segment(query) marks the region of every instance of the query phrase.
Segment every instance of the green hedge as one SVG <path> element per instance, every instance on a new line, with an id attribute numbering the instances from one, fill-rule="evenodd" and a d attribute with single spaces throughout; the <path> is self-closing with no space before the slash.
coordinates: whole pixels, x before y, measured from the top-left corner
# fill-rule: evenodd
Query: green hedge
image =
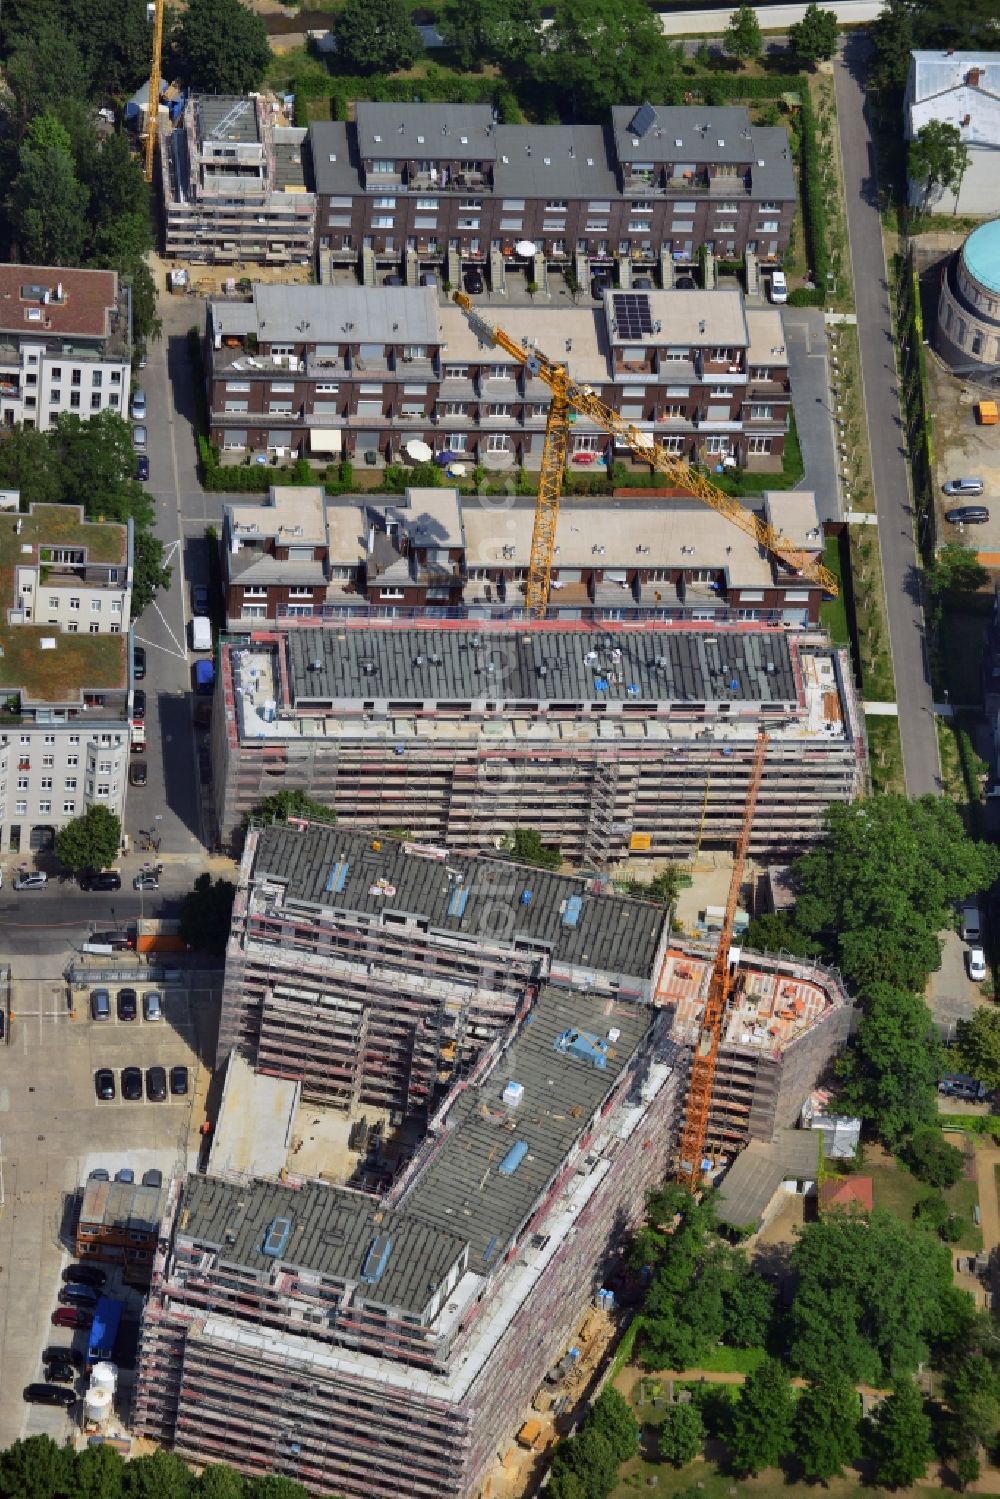
<path id="1" fill-rule="evenodd" d="M 817 138 L 815 116 L 808 93 L 803 91 L 800 116 L 801 131 L 800 150 L 801 189 L 807 246 L 814 281 L 819 292 L 821 305 L 827 282 L 829 266 L 826 212 Z"/>
<path id="2" fill-rule="evenodd" d="M 788 298 L 788 304 L 795 307 L 822 307 L 825 303 L 825 294 L 818 286 L 816 288 L 797 288 L 790 292 Z"/>
<path id="3" fill-rule="evenodd" d="M 359 99 L 367 101 L 399 103 L 426 102 L 449 103 L 486 103 L 496 109 L 503 124 L 521 124 L 524 118 L 516 94 L 503 79 L 455 74 L 431 65 L 423 77 L 402 77 L 376 74 L 363 78 L 336 74 L 331 78 L 330 113 L 333 120 L 347 120 L 349 101 Z"/>

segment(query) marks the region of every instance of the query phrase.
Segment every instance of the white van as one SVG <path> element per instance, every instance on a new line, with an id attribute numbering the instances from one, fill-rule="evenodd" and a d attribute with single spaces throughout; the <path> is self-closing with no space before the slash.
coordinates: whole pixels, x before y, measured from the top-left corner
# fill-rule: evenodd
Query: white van
<path id="1" fill-rule="evenodd" d="M 977 900 L 970 900 L 963 904 L 961 911 L 961 927 L 960 934 L 963 941 L 967 943 L 977 943 L 981 940 L 982 932 L 980 908 Z"/>
<path id="2" fill-rule="evenodd" d="M 191 642 L 193 650 L 197 652 L 207 652 L 212 650 L 212 632 L 210 620 L 206 616 L 198 615 L 191 619 Z"/>

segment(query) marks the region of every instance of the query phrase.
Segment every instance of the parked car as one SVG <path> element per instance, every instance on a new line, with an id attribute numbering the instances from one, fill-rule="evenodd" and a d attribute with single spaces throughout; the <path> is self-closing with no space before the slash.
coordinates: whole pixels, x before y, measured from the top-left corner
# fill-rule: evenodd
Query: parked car
<path id="1" fill-rule="evenodd" d="M 143 996 L 143 1005 L 144 1017 L 147 1022 L 158 1021 L 163 1019 L 162 997 L 159 991 L 146 991 Z"/>
<path id="2" fill-rule="evenodd" d="M 982 936 L 982 917 L 978 899 L 972 898 L 963 903 L 960 909 L 960 936 L 963 941 L 970 944 L 979 944 Z"/>
<path id="3" fill-rule="evenodd" d="M 420 285 L 426 287 L 437 287 L 438 283 L 437 276 L 432 273 L 423 273 L 420 277 Z"/>
<path id="4" fill-rule="evenodd" d="M 43 1362 L 43 1374 L 46 1382 L 67 1385 L 75 1384 L 76 1376 L 76 1371 L 71 1363 L 63 1360 Z"/>
<path id="5" fill-rule="evenodd" d="M 85 1364 L 85 1359 L 82 1352 L 69 1346 L 65 1347 L 54 1345 L 50 1345 L 42 1350 L 42 1363 L 57 1361 L 66 1361 L 72 1364 L 77 1370 L 82 1372 Z"/>
<path id="6" fill-rule="evenodd" d="M 101 1067 L 95 1071 L 95 1090 L 98 1100 L 103 1101 L 115 1100 L 116 1095 L 115 1081 L 113 1070 L 106 1067 Z"/>
<path id="7" fill-rule="evenodd" d="M 122 1098 L 128 1101 L 139 1101 L 142 1097 L 142 1073 L 140 1068 L 136 1066 L 130 1066 L 122 1069 L 121 1078 Z"/>
<path id="8" fill-rule="evenodd" d="M 788 289 L 785 273 L 781 270 L 776 270 L 771 274 L 770 287 L 770 297 L 773 304 L 785 304 L 788 299 Z"/>
<path id="9" fill-rule="evenodd" d="M 150 1169 L 145 1172 L 142 1177 L 142 1185 L 145 1187 L 162 1188 L 162 1172 L 157 1169 Z"/>
<path id="10" fill-rule="evenodd" d="M 207 616 L 209 612 L 209 590 L 206 584 L 193 584 L 192 589 L 192 608 L 195 616 Z"/>
<path id="11" fill-rule="evenodd" d="M 146 651 L 144 647 L 140 645 L 135 645 L 133 649 L 133 665 L 134 677 L 136 681 L 144 680 L 146 675 L 147 662 Z"/>
<path id="12" fill-rule="evenodd" d="M 117 998 L 117 1013 L 119 1021 L 132 1021 L 136 1019 L 138 1014 L 138 1000 L 137 991 L 133 988 L 125 988 L 119 990 Z"/>
<path id="13" fill-rule="evenodd" d="M 43 888 L 47 882 L 47 875 L 40 871 L 20 873 L 14 880 L 14 889 L 18 891 Z"/>
<path id="14" fill-rule="evenodd" d="M 132 392 L 131 405 L 131 415 L 133 420 L 142 421 L 146 418 L 146 397 L 143 388 L 137 388 Z"/>
<path id="15" fill-rule="evenodd" d="M 977 496 L 982 494 L 984 490 L 984 484 L 982 479 L 977 477 L 961 477 L 944 483 L 943 492 L 949 496 Z"/>
<path id="16" fill-rule="evenodd" d="M 83 1264 L 84 1265 L 74 1265 L 66 1266 L 62 1273 L 62 1282 L 88 1285 L 102 1289 L 106 1284 L 108 1277 L 106 1271 L 96 1266 Z"/>
<path id="17" fill-rule="evenodd" d="M 694 277 L 689 275 L 683 275 L 675 279 L 674 284 L 674 289 L 685 290 L 690 290 L 697 289 L 697 284 Z"/>
<path id="18" fill-rule="evenodd" d="M 52 1313 L 51 1320 L 52 1324 L 56 1326 L 83 1330 L 91 1328 L 94 1313 L 77 1307 L 60 1306 Z"/>
<path id="19" fill-rule="evenodd" d="M 145 871 L 135 876 L 133 880 L 133 889 L 140 891 L 154 891 L 159 888 L 159 884 L 157 875 L 150 871 Z"/>
<path id="20" fill-rule="evenodd" d="M 146 1094 L 149 1101 L 165 1101 L 167 1097 L 167 1077 L 165 1068 L 161 1066 L 154 1066 L 147 1069 L 146 1074 Z"/>
<path id="21" fill-rule="evenodd" d="M 471 267 L 464 272 L 463 281 L 466 293 L 471 296 L 484 294 L 484 283 L 482 272 L 476 267 Z"/>
<path id="22" fill-rule="evenodd" d="M 967 968 L 970 980 L 981 983 L 986 977 L 987 970 L 984 948 L 977 946 L 973 946 L 968 949 L 966 954 Z"/>
<path id="23" fill-rule="evenodd" d="M 88 1181 L 109 1181 L 110 1177 L 109 1172 L 103 1168 L 95 1168 L 89 1172 Z"/>
<path id="24" fill-rule="evenodd" d="M 609 270 L 602 270 L 593 273 L 591 279 L 591 295 L 596 300 L 602 300 L 605 291 L 612 287 L 612 277 Z"/>
<path id="25" fill-rule="evenodd" d="M 638 276 L 633 279 L 632 285 L 635 290 L 641 290 L 650 291 L 654 289 L 654 282 L 652 278 L 648 276 Z"/>
<path id="26" fill-rule="evenodd" d="M 96 948 L 109 948 L 113 951 L 127 951 L 133 949 L 135 945 L 135 939 L 127 932 L 112 930 L 99 930 L 91 933 L 84 943 L 84 950 Z"/>
<path id="27" fill-rule="evenodd" d="M 148 456 L 144 454 L 137 455 L 136 472 L 136 478 L 142 482 L 148 481 L 150 476 L 150 464 Z"/>
<path id="28" fill-rule="evenodd" d="M 145 449 L 147 442 L 147 428 L 143 425 L 135 425 L 132 430 L 132 437 L 133 447 L 138 451 Z"/>
<path id="29" fill-rule="evenodd" d="M 129 781 L 132 786 L 142 787 L 147 784 L 148 776 L 147 761 L 135 761 L 130 764 L 129 775 Z M 133 888 L 142 888 L 133 880 Z"/>
<path id="30" fill-rule="evenodd" d="M 387 274 L 383 280 L 383 285 L 389 287 L 402 287 L 404 284 L 402 277 L 396 274 Z"/>
<path id="31" fill-rule="evenodd" d="M 111 870 L 106 871 L 88 870 L 81 873 L 79 877 L 80 888 L 86 891 L 119 891 L 122 887 L 120 872 Z"/>
<path id="32" fill-rule="evenodd" d="M 115 1173 L 115 1181 L 124 1184 L 134 1184 L 135 1179 L 134 1170 L 131 1168 L 123 1168 Z"/>
<path id="33" fill-rule="evenodd" d="M 949 509 L 945 514 L 946 520 L 952 524 L 977 524 L 989 522 L 990 512 L 987 506 L 980 505 L 966 505 Z"/>
<path id="34" fill-rule="evenodd" d="M 110 996 L 109 991 L 102 987 L 91 991 L 90 998 L 91 1018 L 95 1021 L 108 1021 L 111 1015 Z"/>
<path id="35" fill-rule="evenodd" d="M 22 1398 L 28 1403 L 41 1404 L 53 1406 L 60 1405 L 68 1407 L 76 1403 L 77 1396 L 74 1391 L 59 1385 L 32 1383 L 25 1387 Z"/>
<path id="36" fill-rule="evenodd" d="M 144 722 L 146 711 L 146 695 L 144 689 L 136 688 L 133 694 L 133 702 L 132 717 L 134 722 Z"/>
<path id="37" fill-rule="evenodd" d="M 60 1305 L 91 1308 L 96 1305 L 98 1298 L 98 1293 L 96 1289 L 90 1286 L 75 1284 L 63 1285 L 58 1294 L 58 1300 Z"/>
<path id="38" fill-rule="evenodd" d="M 189 1072 L 187 1066 L 177 1065 L 170 1069 L 170 1091 L 175 1096 L 186 1096 L 189 1089 Z"/>

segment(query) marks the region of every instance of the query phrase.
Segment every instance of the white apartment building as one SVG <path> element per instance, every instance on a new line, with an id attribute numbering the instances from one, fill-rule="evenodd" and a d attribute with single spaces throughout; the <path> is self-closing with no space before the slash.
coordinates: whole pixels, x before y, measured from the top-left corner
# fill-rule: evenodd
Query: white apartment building
<path id="1" fill-rule="evenodd" d="M 0 575 L 13 595 L 0 600 L 0 853 L 44 852 L 50 848 L 60 827 L 99 804 L 122 817 L 127 786 L 132 692 L 129 622 L 133 563 L 133 527 L 87 521 L 80 506 L 39 505 L 19 515 L 16 492 L 0 495 Z"/>
<path id="2" fill-rule="evenodd" d="M 131 292 L 114 271 L 4 265 L 0 267 L 0 423 L 8 427 L 19 423 L 45 431 L 61 412 L 72 412 L 84 420 L 105 409 L 127 414 L 132 350 Z"/>

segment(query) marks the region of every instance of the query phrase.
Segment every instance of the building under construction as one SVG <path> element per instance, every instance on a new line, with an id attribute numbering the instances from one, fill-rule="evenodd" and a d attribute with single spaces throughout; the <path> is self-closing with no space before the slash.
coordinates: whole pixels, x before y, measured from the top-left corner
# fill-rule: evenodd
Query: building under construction
<path id="1" fill-rule="evenodd" d="M 275 1472 L 329 1494 L 440 1499 L 470 1495 L 520 1423 L 547 1374 L 568 1354 L 581 1320 L 607 1280 L 612 1255 L 641 1214 L 646 1190 L 664 1177 L 673 1147 L 683 1067 L 677 1068 L 666 1013 L 597 990 L 545 985 L 517 1022 L 485 1050 L 469 1076 L 449 1092 L 408 1169 L 383 1198 L 314 1182 L 188 1178 L 173 1184 L 142 1324 L 134 1408 L 135 1429 L 196 1462 L 225 1461 L 250 1474 Z"/>
<path id="2" fill-rule="evenodd" d="M 689 861 L 700 848 L 731 848 L 740 829 L 757 733 L 768 733 L 768 750 L 750 840 L 751 854 L 786 858 L 815 841 L 826 806 L 855 798 L 864 787 L 866 757 L 863 727 L 846 656 L 820 637 L 793 635 L 778 627 L 638 621 L 589 628 L 570 622 L 361 623 L 345 619 L 335 627 L 259 632 L 221 646 L 217 710 L 213 716 L 212 755 L 218 824 L 223 838 L 234 836 L 246 814 L 277 785 L 304 790 L 336 811 L 340 823 L 402 829 L 419 840 L 465 850 L 496 848 L 518 826 L 532 827 L 573 862 L 597 868 L 633 853 Z"/>
<path id="3" fill-rule="evenodd" d="M 744 952 L 736 971 L 717 1058 L 705 1142 L 708 1155 L 713 1159 L 730 1158 L 751 1140 L 770 1141 L 778 1130 L 794 1125 L 810 1090 L 849 1037 L 854 1011 L 838 974 L 817 964 Z M 668 1008 L 673 1017 L 671 1035 L 678 1047 L 688 1052 L 699 1036 L 714 954 L 698 946 L 673 943 L 658 973 L 655 1002 Z"/>
<path id="4" fill-rule="evenodd" d="M 522 1016 L 541 982 L 560 983 L 607 996 L 648 1001 L 665 951 L 667 919 L 662 907 L 616 895 L 603 883 L 490 858 L 446 855 L 444 850 L 340 827 L 304 824 L 250 828 L 246 841 L 228 951 L 217 1059 L 220 1065 L 234 1048 L 262 1072 L 301 1081 L 304 1096 L 350 1112 L 367 1105 L 402 1120 L 425 1110 Z"/>

